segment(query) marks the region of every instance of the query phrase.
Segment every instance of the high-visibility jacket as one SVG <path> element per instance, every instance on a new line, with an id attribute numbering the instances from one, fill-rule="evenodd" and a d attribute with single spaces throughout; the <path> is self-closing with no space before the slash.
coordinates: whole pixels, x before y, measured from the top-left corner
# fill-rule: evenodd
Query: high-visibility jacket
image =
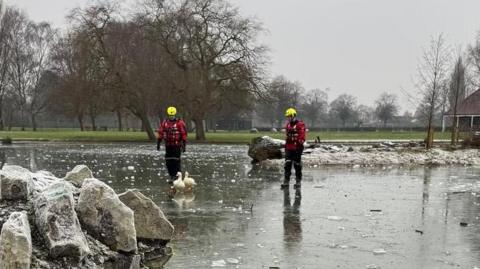
<path id="1" fill-rule="evenodd" d="M 286 133 L 286 144 L 285 146 L 286 150 L 296 150 L 302 148 L 306 138 L 306 133 L 304 121 L 295 119 L 291 121 L 288 121 L 285 127 Z"/>
<path id="2" fill-rule="evenodd" d="M 184 146 L 187 140 L 187 136 L 186 127 L 184 121 L 180 119 L 165 119 L 160 125 L 158 131 L 157 129 L 158 134 L 158 138 L 159 142 L 165 139 L 165 146 L 175 146 L 179 147 Z"/>

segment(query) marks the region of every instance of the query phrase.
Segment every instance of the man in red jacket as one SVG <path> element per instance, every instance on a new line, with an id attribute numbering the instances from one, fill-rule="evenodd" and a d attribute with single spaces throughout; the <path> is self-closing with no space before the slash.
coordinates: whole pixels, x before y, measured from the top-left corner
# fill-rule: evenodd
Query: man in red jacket
<path id="1" fill-rule="evenodd" d="M 175 117 L 177 112 L 176 108 L 172 106 L 167 108 L 168 119 L 163 120 L 160 125 L 157 131 L 158 132 L 157 141 L 157 150 L 160 150 L 160 145 L 163 139 L 165 142 L 165 160 L 167 168 L 170 178 L 169 184 L 173 185 L 173 182 L 176 178 L 177 172 L 181 171 L 181 153 L 186 151 L 186 146 L 187 136 L 186 127 L 184 121 Z"/>
<path id="2" fill-rule="evenodd" d="M 305 125 L 303 121 L 296 118 L 297 114 L 295 108 L 290 108 L 286 110 L 285 116 L 287 117 L 288 121 L 285 127 L 286 133 L 285 155 L 284 174 L 284 181 L 281 185 L 282 188 L 288 188 L 291 174 L 292 164 L 295 169 L 296 184 L 294 184 L 294 188 L 301 188 L 302 172 L 301 155 L 302 155 L 304 147 L 303 145 L 306 139 L 306 129 Z"/>

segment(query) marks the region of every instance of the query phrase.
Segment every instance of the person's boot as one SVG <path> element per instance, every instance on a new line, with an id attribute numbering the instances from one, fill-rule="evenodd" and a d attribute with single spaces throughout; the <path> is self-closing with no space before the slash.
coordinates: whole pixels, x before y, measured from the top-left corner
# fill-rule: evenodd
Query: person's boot
<path id="1" fill-rule="evenodd" d="M 281 185 L 281 189 L 284 189 L 289 187 L 289 179 L 287 178 L 286 177 Z"/>
<path id="2" fill-rule="evenodd" d="M 301 179 L 296 179 L 296 183 L 294 184 L 294 188 L 297 189 L 301 188 Z"/>

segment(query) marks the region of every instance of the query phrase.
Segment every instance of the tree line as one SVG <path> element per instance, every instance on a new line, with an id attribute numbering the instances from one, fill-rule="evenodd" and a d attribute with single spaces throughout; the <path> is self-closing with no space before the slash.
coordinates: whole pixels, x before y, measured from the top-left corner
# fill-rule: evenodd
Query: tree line
<path id="1" fill-rule="evenodd" d="M 329 89 L 315 89 L 307 90 L 303 88 L 300 82 L 295 82 L 289 81 L 285 76 L 279 76 L 274 78 L 271 82 L 267 84 L 266 101 L 258 101 L 256 110 L 260 117 L 267 121 L 273 127 L 277 127 L 282 125 L 284 121 L 284 111 L 286 107 L 295 107 L 306 121 L 310 129 L 322 126 L 345 127 L 351 126 L 360 127 L 380 121 L 382 127 L 386 127 L 394 118 L 398 116 L 399 108 L 398 99 L 397 95 L 386 92 L 384 92 L 376 99 L 373 107 L 363 105 L 358 103 L 357 97 L 346 93 L 341 94 L 329 103 Z"/>
<path id="2" fill-rule="evenodd" d="M 29 115 L 35 130 L 35 116 L 47 109 L 76 118 L 83 130 L 85 118 L 89 118 L 94 131 L 96 127 L 95 120 L 101 113 L 116 112 L 120 126 L 122 112 L 127 111 L 137 117 L 141 122 L 150 139 L 155 139 L 150 120 L 152 116 L 163 114 L 164 108 L 170 105 L 177 106 L 185 118 L 194 122 L 196 126 L 202 126 L 205 119 L 224 107 L 234 106 L 240 109 L 252 108 L 250 100 L 260 98 L 265 91 L 263 86 L 267 48 L 257 44 L 256 37 L 263 30 L 257 21 L 241 16 L 237 8 L 222 0 L 178 1 L 147 1 L 134 15 L 127 17 L 120 13 L 116 1 L 103 1 L 87 7 L 73 9 L 68 16 L 70 29 L 65 33 L 60 34 L 45 23 L 35 24 L 23 13 L 14 7 L 2 7 L 1 28 L 1 110 L 13 113 L 18 108 L 21 114 L 20 121 L 23 129 L 27 121 L 25 117 Z M 205 139 L 204 128 L 195 128 L 197 139 Z M 15 103 L 15 109 L 4 106 Z M 2 120 L 10 115 L 1 114 Z"/>
<path id="3" fill-rule="evenodd" d="M 78 122 L 81 130 L 85 130 L 86 122 L 96 131 L 98 117 L 106 113 L 117 115 L 118 130 L 122 130 L 125 114 L 136 116 L 150 139 L 155 139 L 151 120 L 163 116 L 165 108 L 171 105 L 177 106 L 186 122 L 193 122 L 197 140 L 205 139 L 204 121 L 225 118 L 251 117 L 256 114 L 274 127 L 282 122 L 285 108 L 295 106 L 313 128 L 327 121 L 338 122 L 339 126 L 357 126 L 376 121 L 385 127 L 399 114 L 398 96 L 384 91 L 378 98 L 373 107 L 358 104 L 356 96 L 344 93 L 329 103 L 327 89 L 305 89 L 300 83 L 281 76 L 268 79 L 268 48 L 258 42 L 258 36 L 264 32 L 261 22 L 244 16 L 226 0 L 147 0 L 127 15 L 114 0 L 102 0 L 83 8 L 74 8 L 68 15 L 68 29 L 61 32 L 44 22 L 36 23 L 14 6 L 5 6 L 0 0 L 0 130 L 15 124 L 23 129 L 29 125 L 36 131 L 38 116 L 48 112 L 74 119 Z M 465 97 L 467 90 L 480 85 L 480 37 L 454 63 L 441 35 L 426 50 L 418 71 L 417 88 L 419 93 L 409 98 L 418 106 L 416 115 L 430 129 L 440 113 L 454 107 Z"/>

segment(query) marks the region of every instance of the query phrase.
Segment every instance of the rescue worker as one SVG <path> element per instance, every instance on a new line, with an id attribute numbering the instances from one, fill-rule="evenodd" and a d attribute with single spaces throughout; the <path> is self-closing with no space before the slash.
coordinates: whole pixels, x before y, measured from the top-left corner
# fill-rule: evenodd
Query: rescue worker
<path id="1" fill-rule="evenodd" d="M 184 153 L 186 149 L 187 134 L 186 130 L 186 126 L 183 120 L 176 118 L 177 111 L 175 107 L 172 106 L 167 108 L 167 112 L 168 118 L 162 121 L 157 131 L 158 132 L 157 141 L 157 150 L 160 150 L 160 147 L 162 140 L 165 140 L 165 159 L 166 165 L 170 179 L 168 182 L 171 186 L 172 185 L 177 176 L 177 172 L 181 172 L 181 153 Z"/>
<path id="2" fill-rule="evenodd" d="M 285 111 L 285 116 L 288 120 L 285 127 L 286 133 L 285 153 L 284 174 L 284 180 L 281 185 L 282 189 L 284 188 L 288 188 L 290 180 L 292 167 L 292 164 L 295 170 L 295 177 L 296 181 L 294 185 L 296 189 L 301 187 L 302 173 L 302 168 L 301 157 L 304 149 L 303 145 L 306 139 L 306 129 L 305 125 L 303 121 L 296 118 L 297 114 L 296 110 L 294 108 L 290 108 Z"/>

